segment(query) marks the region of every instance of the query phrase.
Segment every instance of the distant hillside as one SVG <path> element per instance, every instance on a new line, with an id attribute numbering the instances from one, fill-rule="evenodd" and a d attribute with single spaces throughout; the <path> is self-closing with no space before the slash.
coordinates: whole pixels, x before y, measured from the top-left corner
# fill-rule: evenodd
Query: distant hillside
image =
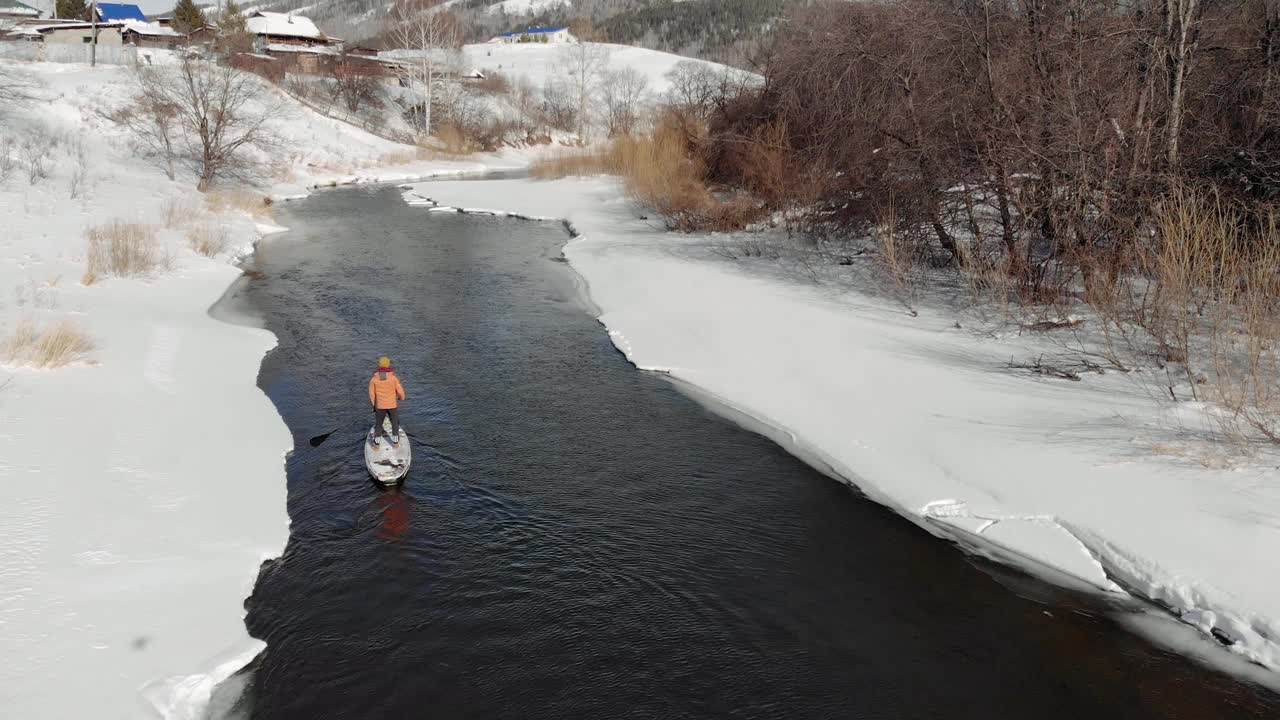
<path id="1" fill-rule="evenodd" d="M 498 33 L 533 25 L 567 25 L 576 20 L 587 19 L 611 42 L 648 48 L 746 67 L 755 51 L 761 46 L 774 22 L 791 8 L 811 0 L 446 0 L 440 4 L 463 18 L 467 42 L 483 42 Z M 313 19 L 329 34 L 353 40 L 368 40 L 379 35 L 391 1 L 385 0 L 249 0 L 244 7 L 280 11 L 299 10 Z"/>

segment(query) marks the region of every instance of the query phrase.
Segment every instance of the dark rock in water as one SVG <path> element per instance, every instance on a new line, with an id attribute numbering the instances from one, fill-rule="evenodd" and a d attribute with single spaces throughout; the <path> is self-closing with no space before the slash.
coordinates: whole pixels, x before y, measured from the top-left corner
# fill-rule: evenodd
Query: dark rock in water
<path id="1" fill-rule="evenodd" d="M 1236 644 L 1236 640 L 1232 638 L 1222 630 L 1216 627 L 1210 629 L 1210 634 L 1218 641 L 1225 646 L 1231 646 Z"/>

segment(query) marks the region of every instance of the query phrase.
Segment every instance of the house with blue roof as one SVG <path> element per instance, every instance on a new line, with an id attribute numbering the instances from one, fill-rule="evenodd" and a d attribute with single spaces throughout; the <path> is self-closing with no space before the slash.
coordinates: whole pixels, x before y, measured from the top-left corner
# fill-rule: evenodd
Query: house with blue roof
<path id="1" fill-rule="evenodd" d="M 510 44 L 519 43 L 568 43 L 577 41 L 570 32 L 568 26 L 556 26 L 554 27 L 534 27 L 503 33 L 493 38 L 490 42 Z"/>
<path id="2" fill-rule="evenodd" d="M 97 17 L 98 22 L 114 22 L 135 21 L 146 24 L 147 20 L 145 15 L 137 5 L 131 4 L 105 3 L 96 3 Z"/>

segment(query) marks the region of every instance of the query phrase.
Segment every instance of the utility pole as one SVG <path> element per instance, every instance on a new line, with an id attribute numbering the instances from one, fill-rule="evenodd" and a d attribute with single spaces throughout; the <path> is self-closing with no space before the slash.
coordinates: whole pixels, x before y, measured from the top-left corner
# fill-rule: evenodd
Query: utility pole
<path id="1" fill-rule="evenodd" d="M 90 10 L 92 27 L 91 54 L 91 67 L 96 67 L 96 48 L 98 40 L 97 14 L 96 9 L 97 4 L 96 0 L 92 0 Z"/>

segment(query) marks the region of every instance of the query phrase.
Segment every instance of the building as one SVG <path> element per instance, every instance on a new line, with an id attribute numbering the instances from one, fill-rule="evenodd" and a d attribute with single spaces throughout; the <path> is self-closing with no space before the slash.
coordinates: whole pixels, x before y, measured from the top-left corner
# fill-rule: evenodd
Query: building
<path id="1" fill-rule="evenodd" d="M 87 22 L 75 22 L 36 26 L 27 29 L 39 34 L 39 40 L 48 44 L 92 44 L 95 30 L 95 25 Z M 124 23 L 100 23 L 96 25 L 97 36 L 97 44 L 101 46 L 119 46 L 123 45 L 120 30 Z"/>
<path id="2" fill-rule="evenodd" d="M 142 48 L 153 48 L 174 49 L 185 42 L 186 37 L 172 28 L 162 25 L 157 22 L 140 23 L 131 21 L 124 23 L 120 30 L 122 42 L 127 45 L 131 45 Z"/>
<path id="3" fill-rule="evenodd" d="M 493 38 L 490 42 L 509 44 L 520 43 L 568 43 L 576 41 L 566 25 L 556 27 L 535 27 L 504 33 Z"/>
<path id="4" fill-rule="evenodd" d="M 246 27 L 249 33 L 255 36 L 255 50 L 260 53 L 276 46 L 327 47 L 342 43 L 339 39 L 327 36 L 307 17 L 292 14 L 256 11 L 246 17 Z"/>
<path id="5" fill-rule="evenodd" d="M 96 3 L 97 18 L 100 23 L 107 22 L 119 22 L 132 21 L 146 23 L 147 19 L 145 15 L 137 5 L 129 4 L 105 3 Z"/>
<path id="6" fill-rule="evenodd" d="M 138 47 L 174 49 L 185 42 L 186 37 L 170 28 L 161 26 L 157 23 L 127 21 L 102 23 L 96 25 L 98 35 L 97 42 L 99 46 L 113 46 L 132 45 Z M 25 39 L 52 44 L 92 44 L 95 26 L 89 22 L 54 22 L 22 28 Z"/>

